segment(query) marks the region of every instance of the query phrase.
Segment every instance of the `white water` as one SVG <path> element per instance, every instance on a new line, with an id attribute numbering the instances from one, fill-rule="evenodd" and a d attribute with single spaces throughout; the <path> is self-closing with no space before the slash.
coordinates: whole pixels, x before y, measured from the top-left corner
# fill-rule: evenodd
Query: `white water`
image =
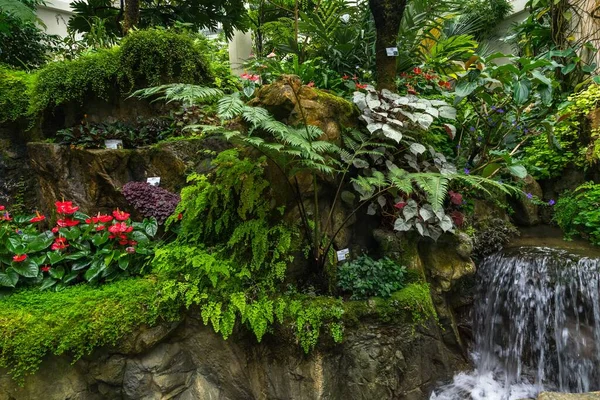
<path id="1" fill-rule="evenodd" d="M 541 248 L 523 248 L 516 251 L 492 255 L 483 262 L 479 271 L 479 291 L 474 310 L 475 349 L 473 356 L 475 371 L 457 374 L 451 383 L 438 387 L 429 400 L 515 400 L 535 398 L 541 390 L 551 390 L 579 393 L 600 389 L 600 291 L 599 280 L 600 260 L 572 256 L 563 251 Z"/>

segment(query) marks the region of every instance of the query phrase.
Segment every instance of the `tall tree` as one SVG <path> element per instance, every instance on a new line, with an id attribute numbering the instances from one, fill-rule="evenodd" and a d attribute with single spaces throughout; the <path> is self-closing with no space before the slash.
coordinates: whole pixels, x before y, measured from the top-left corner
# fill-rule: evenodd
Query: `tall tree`
<path id="1" fill-rule="evenodd" d="M 369 0 L 369 4 L 374 20 L 376 31 L 376 60 L 377 90 L 387 89 L 392 91 L 396 91 L 395 79 L 396 75 L 396 57 L 387 55 L 387 48 L 396 47 L 399 29 L 407 2 L 407 0 Z"/>
<path id="2" fill-rule="evenodd" d="M 138 25 L 140 17 L 140 0 L 125 0 L 125 5 L 123 27 L 123 33 L 127 33 L 130 29 Z"/>

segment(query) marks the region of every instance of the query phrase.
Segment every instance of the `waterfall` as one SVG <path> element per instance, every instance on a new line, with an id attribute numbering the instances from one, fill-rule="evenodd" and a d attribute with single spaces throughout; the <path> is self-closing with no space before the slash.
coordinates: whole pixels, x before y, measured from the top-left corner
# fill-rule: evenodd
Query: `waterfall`
<path id="1" fill-rule="evenodd" d="M 600 389 L 600 289 L 599 282 L 600 260 L 573 255 L 563 250 L 535 247 L 524 247 L 495 254 L 485 259 L 479 267 L 478 295 L 474 307 L 474 326 L 475 340 L 473 356 L 475 370 L 469 373 L 460 373 L 455 376 L 453 382 L 436 390 L 430 398 L 438 400 L 513 400 L 533 398 L 542 390 L 552 390 L 566 392 L 586 392 Z"/>

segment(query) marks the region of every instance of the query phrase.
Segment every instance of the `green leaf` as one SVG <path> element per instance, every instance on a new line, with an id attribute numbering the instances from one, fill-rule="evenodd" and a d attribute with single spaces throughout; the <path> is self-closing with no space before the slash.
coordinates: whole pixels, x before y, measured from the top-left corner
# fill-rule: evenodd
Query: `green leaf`
<path id="1" fill-rule="evenodd" d="M 552 101 L 552 97 L 553 91 L 552 87 L 547 85 L 539 85 L 537 89 L 543 104 L 547 106 L 551 105 Z"/>
<path id="2" fill-rule="evenodd" d="M 24 254 L 26 249 L 26 245 L 22 243 L 20 239 L 14 237 L 10 237 L 7 242 L 6 245 L 9 252 L 16 254 Z"/>
<path id="3" fill-rule="evenodd" d="M 50 232 L 45 232 L 39 236 L 34 240 L 28 244 L 26 253 L 33 253 L 41 251 L 47 249 L 51 245 L 54 240 L 54 235 Z"/>
<path id="4" fill-rule="evenodd" d="M 71 270 L 76 271 L 78 271 L 85 268 L 90 265 L 92 261 L 91 260 L 86 258 L 86 259 L 81 260 L 74 262 L 71 266 Z"/>
<path id="5" fill-rule="evenodd" d="M 142 232 L 138 231 L 133 231 L 131 234 L 132 239 L 137 242 L 140 243 L 148 242 L 149 240 L 148 236 Z"/>
<path id="6" fill-rule="evenodd" d="M 58 282 L 56 279 L 50 278 L 45 278 L 42 282 L 41 287 L 40 285 L 40 290 L 46 290 L 52 287 Z"/>
<path id="7" fill-rule="evenodd" d="M 146 234 L 150 237 L 154 237 L 156 234 L 158 230 L 158 224 L 156 218 L 151 218 L 153 219 L 148 220 L 146 224 L 145 225 L 145 230 Z"/>
<path id="8" fill-rule="evenodd" d="M 109 233 L 107 232 L 103 232 L 103 233 L 94 235 L 91 240 L 94 245 L 96 246 L 100 246 L 108 241 L 109 237 Z"/>
<path id="9" fill-rule="evenodd" d="M 490 163 L 492 164 L 488 164 L 483 170 L 482 173 L 482 177 L 487 178 L 491 176 L 494 173 L 501 167 L 501 165 L 497 163 Z"/>
<path id="10" fill-rule="evenodd" d="M 466 97 L 472 93 L 478 86 L 478 82 L 472 82 L 465 80 L 461 80 L 457 85 L 455 89 L 455 92 L 456 96 L 462 97 Z"/>
<path id="11" fill-rule="evenodd" d="M 78 260 L 84 257 L 86 257 L 90 255 L 90 252 L 88 251 L 80 251 L 75 253 L 67 255 L 65 258 L 65 259 L 70 260 Z"/>
<path id="12" fill-rule="evenodd" d="M 65 284 L 69 283 L 78 277 L 79 274 L 78 271 L 73 271 L 69 273 L 64 277 L 63 282 Z"/>
<path id="13" fill-rule="evenodd" d="M 69 229 L 65 229 L 63 233 L 62 229 L 61 231 L 68 240 L 74 240 L 78 239 L 81 235 L 81 231 L 80 229 L 76 227 L 73 227 Z"/>
<path id="14" fill-rule="evenodd" d="M 106 267 L 106 265 L 104 261 L 99 259 L 95 259 L 92 263 L 91 267 L 85 272 L 84 277 L 88 282 L 92 281 L 102 273 Z"/>
<path id="15" fill-rule="evenodd" d="M 59 262 L 65 259 L 65 255 L 58 251 L 53 251 L 47 253 L 48 258 L 51 265 L 54 265 Z"/>
<path id="16" fill-rule="evenodd" d="M 6 270 L 6 273 L 0 273 L 0 285 L 4 287 L 15 287 L 18 282 L 19 278 L 19 276 L 14 269 L 10 268 Z"/>
<path id="17" fill-rule="evenodd" d="M 561 68 L 561 73 L 564 75 L 566 75 L 573 71 L 576 67 L 576 65 L 575 63 L 571 63 Z"/>
<path id="18" fill-rule="evenodd" d="M 130 260 L 127 254 L 123 254 L 118 260 L 118 264 L 121 269 L 123 270 L 127 270 L 129 263 Z"/>
<path id="19" fill-rule="evenodd" d="M 50 276 L 53 278 L 60 280 L 62 279 L 65 273 L 65 270 L 63 266 L 59 266 L 55 268 L 50 268 L 49 272 L 48 270 Z"/>
<path id="20" fill-rule="evenodd" d="M 529 97 L 531 89 L 531 81 L 527 78 L 522 78 L 515 81 L 513 85 L 513 98 L 516 103 L 520 105 L 525 103 Z"/>
<path id="21" fill-rule="evenodd" d="M 37 277 L 39 273 L 39 266 L 34 262 L 30 258 L 24 261 L 19 263 L 14 262 L 12 267 L 18 274 L 25 277 L 32 278 Z"/>
<path id="22" fill-rule="evenodd" d="M 521 179 L 523 179 L 527 176 L 527 172 L 526 168 L 522 165 L 512 165 L 507 167 L 509 171 L 512 175 L 517 177 Z"/>

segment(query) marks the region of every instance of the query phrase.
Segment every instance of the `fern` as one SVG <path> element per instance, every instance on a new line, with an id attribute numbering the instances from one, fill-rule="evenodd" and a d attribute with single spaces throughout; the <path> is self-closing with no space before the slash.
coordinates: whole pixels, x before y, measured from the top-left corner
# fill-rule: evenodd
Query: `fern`
<path id="1" fill-rule="evenodd" d="M 219 117 L 223 120 L 228 120 L 232 119 L 241 115 L 244 110 L 245 104 L 240 98 L 239 93 L 236 94 L 225 96 L 221 98 L 218 102 L 217 107 L 217 113 Z"/>
<path id="2" fill-rule="evenodd" d="M 169 84 L 142 89 L 133 92 L 130 97 L 147 98 L 156 97 L 154 101 L 179 102 L 185 106 L 189 106 L 202 104 L 223 96 L 224 92 L 218 89 L 196 85 L 176 83 L 178 84 Z"/>

